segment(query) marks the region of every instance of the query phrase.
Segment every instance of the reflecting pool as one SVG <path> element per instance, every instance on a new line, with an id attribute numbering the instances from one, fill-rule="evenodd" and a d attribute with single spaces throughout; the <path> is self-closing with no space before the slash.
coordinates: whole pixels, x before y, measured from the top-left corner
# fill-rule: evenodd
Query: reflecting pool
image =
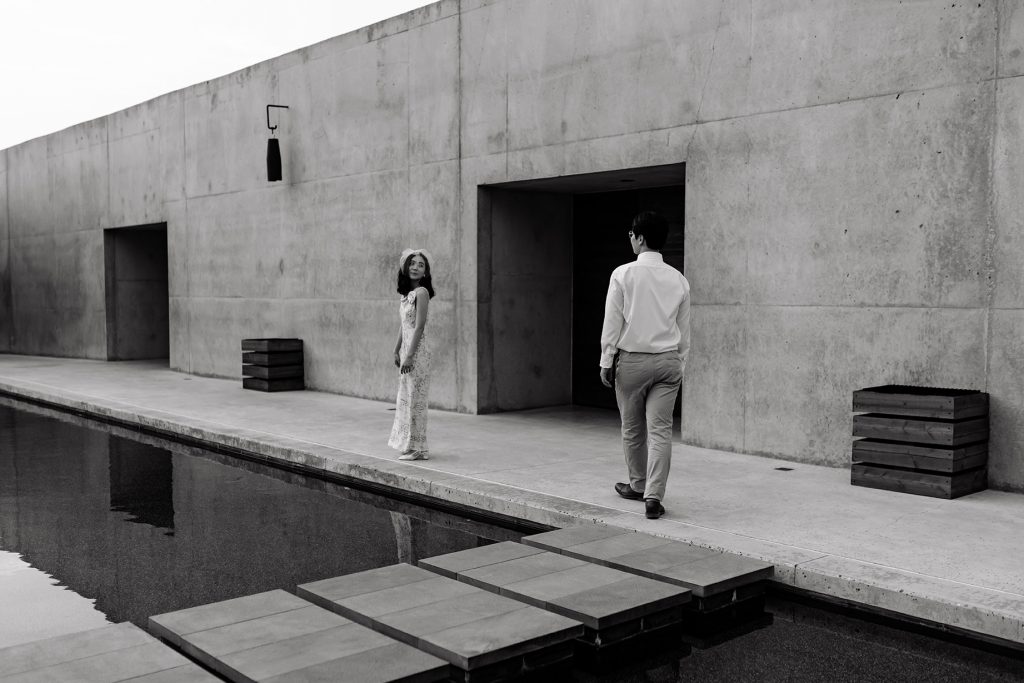
<path id="1" fill-rule="evenodd" d="M 335 576 L 521 537 L 525 530 L 508 528 L 164 439 L 0 396 L 0 647 L 127 620 L 143 627 L 151 615 Z M 595 670 L 579 667 L 569 675 L 577 681 L 1024 681 L 1024 661 L 1018 653 L 987 651 L 975 644 L 949 640 L 772 592 L 766 604 L 769 618 L 716 644 L 630 653 Z"/>

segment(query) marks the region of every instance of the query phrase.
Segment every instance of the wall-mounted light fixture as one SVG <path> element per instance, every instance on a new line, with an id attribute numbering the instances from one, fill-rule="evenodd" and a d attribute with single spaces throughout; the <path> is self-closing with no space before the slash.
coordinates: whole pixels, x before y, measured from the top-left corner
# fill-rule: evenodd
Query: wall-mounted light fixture
<path id="1" fill-rule="evenodd" d="M 277 126 L 272 126 L 270 122 L 269 112 L 270 108 L 277 108 L 288 109 L 288 106 L 283 105 L 267 104 L 266 108 L 267 124 L 272 136 L 268 141 L 267 156 L 267 168 L 268 180 L 272 182 L 282 180 L 282 164 L 279 141 L 273 136 Z"/>

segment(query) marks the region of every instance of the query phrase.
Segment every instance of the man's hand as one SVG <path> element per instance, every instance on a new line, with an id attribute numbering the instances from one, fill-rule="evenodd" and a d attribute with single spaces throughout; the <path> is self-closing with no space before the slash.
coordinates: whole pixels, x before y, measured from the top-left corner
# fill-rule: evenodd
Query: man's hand
<path id="1" fill-rule="evenodd" d="M 602 367 L 600 370 L 600 378 L 603 385 L 608 388 L 613 388 L 612 379 L 612 368 L 606 368 Z"/>

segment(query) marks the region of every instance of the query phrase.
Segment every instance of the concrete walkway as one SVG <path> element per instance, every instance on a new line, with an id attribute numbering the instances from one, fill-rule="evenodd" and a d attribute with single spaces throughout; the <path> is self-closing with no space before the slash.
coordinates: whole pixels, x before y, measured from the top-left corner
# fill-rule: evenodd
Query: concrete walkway
<path id="1" fill-rule="evenodd" d="M 310 391 L 271 394 L 242 390 L 240 380 L 211 379 L 182 374 L 149 362 L 104 362 L 0 354 L 0 390 L 234 447 L 553 526 L 598 522 L 642 531 L 769 561 L 776 566 L 775 580 L 799 588 L 1018 643 L 1024 643 L 1024 495 L 987 491 L 950 501 L 850 486 L 849 471 L 677 445 L 663 519 L 645 520 L 641 503 L 619 499 L 611 485 L 625 476 L 614 412 L 568 407 L 479 416 L 432 411 L 430 418 L 431 461 L 399 462 L 385 445 L 393 417 L 390 404 Z"/>

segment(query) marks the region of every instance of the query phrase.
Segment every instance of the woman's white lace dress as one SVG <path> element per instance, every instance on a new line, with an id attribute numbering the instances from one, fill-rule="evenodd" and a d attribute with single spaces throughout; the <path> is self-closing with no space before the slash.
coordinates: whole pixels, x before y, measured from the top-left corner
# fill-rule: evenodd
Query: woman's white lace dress
<path id="1" fill-rule="evenodd" d="M 431 356 L 427 336 L 427 328 L 425 325 L 416 354 L 412 359 L 413 369 L 408 373 L 400 374 L 395 417 L 388 444 L 392 448 L 402 452 L 413 451 L 427 451 L 427 414 L 430 364 Z M 416 320 L 416 290 L 401 299 L 399 308 L 402 333 L 401 358 L 405 359 L 415 330 Z"/>

